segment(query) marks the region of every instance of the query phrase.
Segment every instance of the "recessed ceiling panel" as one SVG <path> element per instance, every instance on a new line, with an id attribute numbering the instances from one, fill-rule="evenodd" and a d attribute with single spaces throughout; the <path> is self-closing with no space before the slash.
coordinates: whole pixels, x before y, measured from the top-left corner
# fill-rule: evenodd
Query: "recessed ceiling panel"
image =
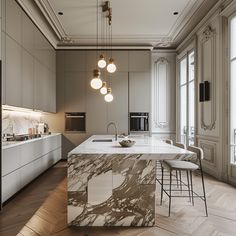
<path id="1" fill-rule="evenodd" d="M 111 2 L 113 18 L 112 19 L 113 33 L 114 43 L 119 44 L 137 44 L 139 43 L 149 45 L 154 44 L 162 39 L 170 38 L 172 33 L 185 18 L 192 8 L 204 0 L 112 0 Z M 96 8 L 97 0 L 47 0 L 59 22 L 64 32 L 64 35 L 73 39 L 77 39 L 82 44 L 94 44 L 96 36 Z M 101 5 L 104 1 L 99 0 L 99 5 Z M 59 15 L 58 12 L 63 12 L 63 15 Z M 174 15 L 173 12 L 178 12 L 178 15 Z"/>

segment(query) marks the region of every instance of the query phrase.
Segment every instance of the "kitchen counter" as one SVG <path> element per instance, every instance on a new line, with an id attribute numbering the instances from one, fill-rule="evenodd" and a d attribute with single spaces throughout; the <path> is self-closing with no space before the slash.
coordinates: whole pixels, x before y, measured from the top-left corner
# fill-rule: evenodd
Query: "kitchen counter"
<path id="1" fill-rule="evenodd" d="M 68 224 L 72 226 L 153 226 L 155 222 L 156 166 L 156 161 L 166 159 L 189 158 L 195 157 L 194 153 L 169 145 L 161 141 L 154 137 L 136 136 L 129 137 L 137 142 L 133 147 L 127 148 L 122 148 L 117 141 L 114 141 L 114 136 L 106 135 L 96 135 L 91 137 L 73 150 L 68 155 Z M 112 142 L 93 142 L 93 140 L 102 140 L 112 139 Z"/>
<path id="2" fill-rule="evenodd" d="M 42 135 L 41 137 L 27 140 L 21 141 L 3 141 L 2 144 L 2 150 L 18 146 L 18 145 L 22 145 L 27 143 L 34 142 L 39 140 L 46 139 L 53 136 L 62 135 L 59 133 L 53 133 L 49 135 Z"/>

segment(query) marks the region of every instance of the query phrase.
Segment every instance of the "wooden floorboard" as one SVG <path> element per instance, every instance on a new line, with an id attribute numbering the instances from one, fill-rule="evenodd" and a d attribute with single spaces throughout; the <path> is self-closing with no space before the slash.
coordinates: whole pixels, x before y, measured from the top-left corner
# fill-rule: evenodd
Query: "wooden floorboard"
<path id="1" fill-rule="evenodd" d="M 59 236 L 86 236 L 117 236 L 158 236 L 156 235 L 167 236 L 179 235 L 183 236 L 187 235 L 202 236 L 219 236 L 228 235 L 236 236 L 236 189 L 229 185 L 218 181 L 213 178 L 207 176 L 205 181 L 206 185 L 208 205 L 209 217 L 205 217 L 205 214 L 203 201 L 196 199 L 193 207 L 187 199 L 174 198 L 172 204 L 171 217 L 167 217 L 168 211 L 168 198 L 164 197 L 164 205 L 160 207 L 158 195 L 156 201 L 156 227 L 146 227 L 134 228 L 128 227 L 124 228 L 120 227 L 112 227 L 108 228 L 98 227 L 68 228 L 66 221 L 67 189 L 67 181 L 65 177 L 63 180 L 53 180 L 56 175 L 50 177 L 50 182 L 58 184 L 46 199 L 28 221 L 24 223 L 30 212 L 27 208 L 20 207 L 16 204 L 10 203 L 12 212 L 10 216 L 5 213 L 6 218 L 12 220 L 12 230 L 10 224 L 6 225 L 3 231 L 0 231 L 0 235 L 7 235 L 9 236 L 18 234 L 20 236 L 29 236 L 27 235 L 44 236 L 50 235 Z M 197 192 L 201 192 L 201 182 L 199 176 L 194 176 L 194 187 Z M 14 209 L 22 209 L 20 217 L 16 211 L 13 215 Z M 29 200 L 38 202 L 38 201 L 32 197 Z M 161 190 L 157 184 L 157 186 L 157 193 Z M 27 217 L 20 219 L 26 213 Z M 35 207 L 36 203 L 29 203 Z M 35 198 L 40 197 L 36 193 Z M 11 217 L 16 215 L 16 219 Z M 27 205 L 27 199 L 24 204 Z M 64 178 L 66 170 L 64 170 Z M 22 229 L 20 230 L 20 224 Z"/>
<path id="2" fill-rule="evenodd" d="M 55 189 L 61 181 L 65 178 L 66 174 L 66 162 L 61 162 L 47 171 L 30 184 L 19 193 L 5 205 L 0 213 L 0 236 L 15 236 L 22 228 L 31 218 L 34 214 L 40 207 L 47 198 Z M 27 234 L 30 235 L 35 235 L 33 234 Z"/>

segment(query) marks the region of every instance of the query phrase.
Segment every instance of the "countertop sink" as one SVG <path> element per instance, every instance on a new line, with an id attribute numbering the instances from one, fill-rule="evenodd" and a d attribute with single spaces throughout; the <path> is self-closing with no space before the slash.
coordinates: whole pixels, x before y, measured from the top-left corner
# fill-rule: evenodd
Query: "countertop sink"
<path id="1" fill-rule="evenodd" d="M 92 142 L 112 142 L 112 139 L 93 139 Z"/>

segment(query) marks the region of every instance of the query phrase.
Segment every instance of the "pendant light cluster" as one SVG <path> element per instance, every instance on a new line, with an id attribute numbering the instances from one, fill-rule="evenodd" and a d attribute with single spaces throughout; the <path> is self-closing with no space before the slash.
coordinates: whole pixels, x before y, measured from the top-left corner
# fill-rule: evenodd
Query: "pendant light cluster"
<path id="1" fill-rule="evenodd" d="M 107 102 L 112 102 L 113 98 L 109 74 L 114 73 L 116 70 L 116 66 L 113 59 L 112 54 L 112 10 L 110 6 L 110 2 L 106 0 L 102 6 L 101 32 L 101 43 L 105 48 L 106 54 L 105 52 L 101 53 L 99 57 L 98 56 L 98 13 L 99 11 L 98 0 L 97 1 L 97 52 L 96 54 L 98 59 L 96 67 L 97 68 L 93 70 L 93 78 L 90 83 L 91 87 L 96 90 L 100 89 L 100 93 L 104 96 L 104 100 Z M 101 70 L 103 75 L 103 81 L 101 78 Z M 105 30 L 104 27 L 104 20 L 105 22 Z M 109 56 L 108 54 L 109 50 L 110 52 Z M 105 38 L 105 42 L 103 42 L 104 40 Z"/>

